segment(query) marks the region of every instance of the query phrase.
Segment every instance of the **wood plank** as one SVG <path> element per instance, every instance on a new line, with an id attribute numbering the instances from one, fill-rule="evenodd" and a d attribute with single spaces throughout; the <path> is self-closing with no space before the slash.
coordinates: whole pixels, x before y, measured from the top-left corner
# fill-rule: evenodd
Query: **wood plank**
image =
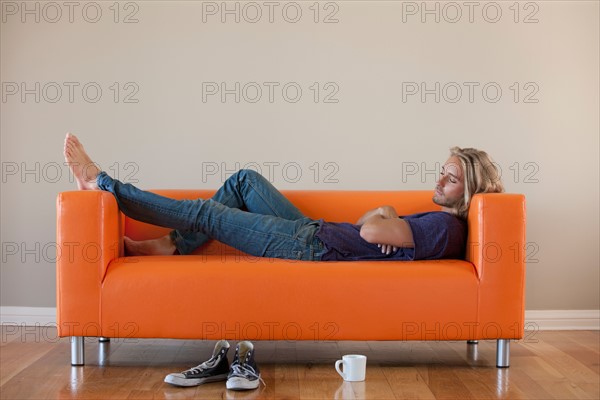
<path id="1" fill-rule="evenodd" d="M 554 398 L 549 391 L 544 388 L 541 384 L 533 379 L 525 372 L 534 367 L 530 361 L 536 357 L 516 357 L 511 360 L 511 366 L 509 369 L 509 373 L 505 375 L 506 384 L 514 388 L 524 395 L 519 398 L 528 399 L 552 399 Z"/>
<path id="2" fill-rule="evenodd" d="M 422 378 L 418 370 L 413 367 L 407 367 L 393 368 L 385 367 L 383 371 L 390 387 L 397 399 L 419 399 L 430 400 L 435 399 L 435 396 Z"/>
<path id="3" fill-rule="evenodd" d="M 546 363 L 550 365 L 571 382 L 575 384 L 592 382 L 598 379 L 598 373 L 591 369 L 575 358 L 564 351 L 559 347 L 552 346 L 542 338 L 538 343 L 526 344 L 522 344 L 528 347 L 539 357 L 544 359 Z M 600 391 L 593 393 L 596 398 L 600 398 Z M 558 343 L 557 346 L 563 346 Z"/>
<path id="4" fill-rule="evenodd" d="M 26 368 L 37 361 L 54 348 L 56 343 L 60 341 L 56 333 L 56 329 L 52 327 L 46 328 L 37 328 L 13 326 L 2 326 L 2 347 L 0 347 L 0 387 L 6 382 L 11 379 L 20 371 Z"/>
<path id="5" fill-rule="evenodd" d="M 544 341 L 572 357 L 595 373 L 600 375 L 600 353 L 597 346 L 600 341 L 600 336 L 592 337 L 588 340 L 586 336 L 577 331 L 573 332 L 567 332 L 561 331 L 549 336 L 544 337 Z M 593 349 L 594 339 L 596 346 L 596 350 Z"/>
<path id="6" fill-rule="evenodd" d="M 224 381 L 188 388 L 178 388 L 162 382 L 166 375 L 193 367 L 211 356 L 214 345 L 213 341 L 149 339 L 130 340 L 114 339 L 108 344 L 100 344 L 92 338 L 86 341 L 86 367 L 70 367 L 70 345 L 67 339 L 53 339 L 51 331 L 43 332 L 27 328 L 20 331 L 4 330 L 4 340 L 0 349 L 0 399 L 35 399 L 58 398 L 83 399 L 139 399 L 162 398 L 186 399 L 207 398 L 240 399 L 318 399 L 322 398 L 365 399 L 535 399 L 596 399 L 600 396 L 598 358 L 600 353 L 599 332 L 537 332 L 525 339 L 511 343 L 511 368 L 495 369 L 495 341 L 481 341 L 477 347 L 469 347 L 463 342 L 303 342 L 275 341 L 255 342 L 256 358 L 266 385 L 254 391 L 242 392 L 227 391 Z M 334 362 L 344 354 L 353 353 L 367 355 L 367 379 L 363 382 L 344 382 L 334 369 Z M 236 343 L 232 341 L 231 360 Z"/>
<path id="7" fill-rule="evenodd" d="M 291 399 L 300 397 L 300 381 L 298 375 L 298 367 L 294 364 L 267 364 L 265 365 L 260 365 L 262 379 L 266 382 L 267 386 L 265 387 L 261 385 L 259 389 L 261 399 L 262 398 L 289 398 Z M 224 394 L 226 395 L 226 389 Z M 245 395 L 248 396 L 247 392 Z"/>

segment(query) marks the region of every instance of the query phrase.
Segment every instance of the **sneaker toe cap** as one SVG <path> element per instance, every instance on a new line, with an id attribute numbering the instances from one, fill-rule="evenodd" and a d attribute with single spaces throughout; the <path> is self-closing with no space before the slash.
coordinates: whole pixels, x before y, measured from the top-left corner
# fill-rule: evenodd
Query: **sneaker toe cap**
<path id="1" fill-rule="evenodd" d="M 251 381 L 247 379 L 239 377 L 233 377 L 228 379 L 226 385 L 227 389 L 234 390 L 243 390 L 256 389 L 258 386 L 258 380 L 254 381 Z"/>
<path id="2" fill-rule="evenodd" d="M 171 373 L 165 377 L 164 382 L 172 384 L 180 385 L 184 382 L 186 381 L 186 376 L 181 373 Z"/>

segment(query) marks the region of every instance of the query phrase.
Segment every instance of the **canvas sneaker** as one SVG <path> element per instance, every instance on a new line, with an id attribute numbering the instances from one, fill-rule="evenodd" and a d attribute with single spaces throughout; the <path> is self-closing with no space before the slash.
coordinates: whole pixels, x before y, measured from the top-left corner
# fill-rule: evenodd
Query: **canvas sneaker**
<path id="1" fill-rule="evenodd" d="M 226 340 L 222 340 L 216 343 L 212 356 L 210 359 L 195 367 L 180 373 L 171 373 L 165 377 L 164 382 L 174 385 L 186 387 L 195 386 L 210 382 L 222 381 L 227 379 L 229 371 L 229 363 L 227 355 L 230 345 Z"/>
<path id="2" fill-rule="evenodd" d="M 226 384 L 227 389 L 232 390 L 249 390 L 258 388 L 261 381 L 264 385 L 264 381 L 261 378 L 259 369 L 254 359 L 254 347 L 252 343 L 248 341 L 241 341 L 236 347 L 235 357 L 230 369 Z"/>

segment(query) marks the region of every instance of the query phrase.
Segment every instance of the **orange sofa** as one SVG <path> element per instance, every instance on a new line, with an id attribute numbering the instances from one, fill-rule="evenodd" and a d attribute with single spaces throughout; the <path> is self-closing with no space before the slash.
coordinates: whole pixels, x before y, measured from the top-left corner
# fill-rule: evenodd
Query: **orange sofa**
<path id="1" fill-rule="evenodd" d="M 84 365 L 83 337 L 279 340 L 469 340 L 497 339 L 497 367 L 509 366 L 509 340 L 522 338 L 524 333 L 525 229 L 525 199 L 519 194 L 480 194 L 473 197 L 468 218 L 469 234 L 465 260 L 325 262 L 294 261 L 252 257 L 213 240 L 190 256 L 123 257 L 123 235 L 139 240 L 163 236 L 168 230 L 129 219 L 120 212 L 112 194 L 100 191 L 60 192 L 57 201 L 57 324 L 60 337 L 71 337 L 72 365 Z M 393 205 L 401 215 L 440 209 L 431 201 L 432 191 L 282 191 L 307 216 L 334 221 L 354 222 L 367 210 L 386 204 Z M 212 197 L 213 190 L 157 190 L 159 194 L 178 199 Z"/>

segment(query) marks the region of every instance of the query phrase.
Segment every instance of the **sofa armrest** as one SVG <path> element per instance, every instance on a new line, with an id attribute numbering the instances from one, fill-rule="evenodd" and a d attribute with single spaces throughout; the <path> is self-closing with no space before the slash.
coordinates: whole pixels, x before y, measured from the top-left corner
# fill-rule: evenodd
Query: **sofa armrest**
<path id="1" fill-rule="evenodd" d="M 468 222 L 469 231 L 466 258 L 475 266 L 480 282 L 478 316 L 478 338 L 485 339 L 486 337 L 521 338 L 524 332 L 525 253 L 526 247 L 525 237 L 526 225 L 525 198 L 522 194 L 490 193 L 474 195 L 469 209 Z"/>
<path id="2" fill-rule="evenodd" d="M 100 336 L 100 288 L 109 263 L 122 254 L 123 220 L 113 195 L 103 191 L 75 191 L 59 193 L 57 200 L 57 270 L 57 321 L 59 336 Z"/>

